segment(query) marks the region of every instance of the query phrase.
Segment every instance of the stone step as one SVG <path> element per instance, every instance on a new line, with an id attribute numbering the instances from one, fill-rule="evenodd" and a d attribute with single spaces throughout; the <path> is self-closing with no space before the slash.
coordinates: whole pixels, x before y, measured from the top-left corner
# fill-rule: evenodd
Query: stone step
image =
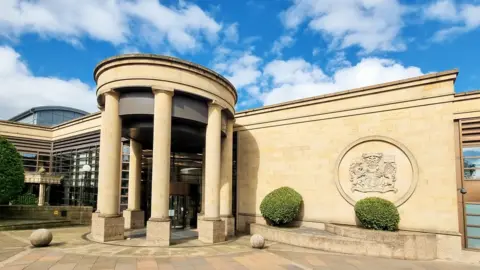
<path id="1" fill-rule="evenodd" d="M 418 260 L 432 260 L 436 258 L 436 250 L 426 249 L 427 243 L 420 243 L 417 247 L 414 242 L 411 246 L 401 242 L 380 242 L 341 236 L 327 231 L 302 227 L 298 228 L 281 228 L 258 224 L 250 224 L 250 234 L 261 234 L 267 240 L 303 247 L 332 252 L 348 254 L 372 256 L 390 258 Z"/>

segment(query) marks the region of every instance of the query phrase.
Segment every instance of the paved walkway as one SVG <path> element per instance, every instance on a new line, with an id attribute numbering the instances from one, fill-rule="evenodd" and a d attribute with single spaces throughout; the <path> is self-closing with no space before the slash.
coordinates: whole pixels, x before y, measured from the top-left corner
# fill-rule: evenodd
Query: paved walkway
<path id="1" fill-rule="evenodd" d="M 31 231 L 16 231 L 0 232 L 0 269 L 137 269 L 258 269 L 265 270 L 276 269 L 280 270 L 289 269 L 360 270 L 378 270 L 382 269 L 395 270 L 405 270 L 409 269 L 422 270 L 461 270 L 480 269 L 480 266 L 446 262 L 434 261 L 424 262 L 387 259 L 326 253 L 314 250 L 295 247 L 277 243 L 268 243 L 267 249 L 259 250 L 252 249 L 248 246 L 249 238 L 243 237 L 223 245 L 215 245 L 199 247 L 168 247 L 170 248 L 122 246 L 94 243 L 81 237 L 89 229 L 85 227 L 74 227 L 70 228 L 52 229 L 55 238 L 51 246 L 46 248 L 31 248 L 27 239 Z"/>

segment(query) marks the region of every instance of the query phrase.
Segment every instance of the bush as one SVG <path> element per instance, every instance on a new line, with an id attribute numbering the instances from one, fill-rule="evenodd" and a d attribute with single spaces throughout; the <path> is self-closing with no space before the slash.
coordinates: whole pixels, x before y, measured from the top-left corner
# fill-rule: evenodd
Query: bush
<path id="1" fill-rule="evenodd" d="M 17 197 L 17 195 L 21 193 L 24 183 L 24 171 L 22 159 L 20 155 L 16 150 L 13 144 L 9 142 L 4 138 L 0 137 L 0 204 L 7 204 L 13 199 Z"/>
<path id="2" fill-rule="evenodd" d="M 15 199 L 12 202 L 13 205 L 37 205 L 38 201 L 36 196 L 34 194 L 30 193 L 27 193 L 20 195 Z"/>
<path id="3" fill-rule="evenodd" d="M 260 210 L 262 215 L 270 225 L 279 225 L 286 224 L 294 220 L 298 216 L 302 202 L 302 198 L 300 194 L 291 188 L 287 187 L 281 187 L 269 193 L 262 201 L 260 206 Z"/>
<path id="4" fill-rule="evenodd" d="M 358 201 L 355 205 L 355 212 L 356 216 L 361 223 L 364 228 L 378 230 L 394 231 L 398 230 L 398 226 L 400 219 L 398 211 L 395 205 L 391 202 L 387 200 L 380 198 L 374 197 L 370 197 Z"/>

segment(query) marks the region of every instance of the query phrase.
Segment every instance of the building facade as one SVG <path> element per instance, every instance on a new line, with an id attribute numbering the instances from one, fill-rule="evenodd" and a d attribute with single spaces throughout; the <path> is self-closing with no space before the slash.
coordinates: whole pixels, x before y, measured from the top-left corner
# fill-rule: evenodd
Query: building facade
<path id="1" fill-rule="evenodd" d="M 169 245 L 171 228 L 198 227 L 200 240 L 211 243 L 223 241 L 236 231 L 247 231 L 250 223 L 265 223 L 258 210 L 262 200 L 271 190 L 288 185 L 301 193 L 304 202 L 302 212 L 297 221 L 300 225 L 321 228 L 328 223 L 356 225 L 353 204 L 362 198 L 374 196 L 390 200 L 397 206 L 401 217 L 400 229 L 436 233 L 439 250 L 459 251 L 463 248 L 480 248 L 480 90 L 455 94 L 454 85 L 458 72 L 454 70 L 238 112 L 234 108 L 237 98 L 236 90 L 225 78 L 201 66 L 175 58 L 153 55 L 124 55 L 104 60 L 94 70 L 97 87 L 97 102 L 101 111 L 50 128 L 6 121 L 0 121 L 0 135 L 12 141 L 20 152 L 36 156 L 25 157 L 25 167 L 37 168 L 40 162 L 54 174 L 63 175 L 62 184 L 51 188 L 47 200 L 51 204 L 92 205 L 96 210 L 92 222 L 92 235 L 99 241 L 122 239 L 125 228 L 147 227 L 147 239 L 162 245 Z M 89 164 L 90 170 L 84 172 L 83 166 Z"/>

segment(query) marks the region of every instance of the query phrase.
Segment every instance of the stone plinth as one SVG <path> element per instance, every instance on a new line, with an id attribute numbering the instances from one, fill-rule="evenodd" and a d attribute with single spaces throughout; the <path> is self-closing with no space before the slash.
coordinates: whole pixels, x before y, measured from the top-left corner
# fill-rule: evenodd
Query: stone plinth
<path id="1" fill-rule="evenodd" d="M 96 241 L 103 242 L 119 240 L 123 240 L 124 238 L 123 234 L 125 230 L 124 228 L 125 222 L 123 217 L 104 217 L 99 214 L 94 214 L 96 215 L 92 215 L 92 238 Z"/>
<path id="2" fill-rule="evenodd" d="M 437 258 L 437 243 L 435 234 L 416 232 L 392 232 L 368 230 L 360 228 L 342 226 L 330 224 L 326 224 L 326 230 L 318 230 L 310 228 L 282 228 L 252 223 L 250 226 L 250 233 L 262 235 L 267 240 L 308 248 L 317 249 L 330 252 L 367 256 L 413 260 L 433 260 Z"/>
<path id="3" fill-rule="evenodd" d="M 199 240 L 205 243 L 215 243 L 222 242 L 226 240 L 225 231 L 225 222 L 221 220 L 207 220 L 201 219 L 198 224 Z"/>
<path id="4" fill-rule="evenodd" d="M 147 241 L 151 243 L 152 244 L 162 246 L 169 246 L 170 244 L 170 236 L 171 238 L 170 231 L 171 227 L 170 226 L 170 220 L 163 220 L 151 219 L 147 221 L 147 226 L 146 235 Z"/>
<path id="5" fill-rule="evenodd" d="M 123 215 L 125 223 L 125 229 L 135 229 L 144 228 L 145 224 L 144 223 L 144 211 L 140 210 L 128 210 L 128 209 L 123 211 Z"/>
<path id="6" fill-rule="evenodd" d="M 233 237 L 235 234 L 235 219 L 232 215 L 231 217 L 221 217 L 221 219 L 224 223 L 225 225 L 225 235 L 228 240 L 229 237 Z"/>
<path id="7" fill-rule="evenodd" d="M 124 218 L 120 216 L 116 217 L 104 217 L 99 214 L 93 214 L 92 217 L 92 226 L 91 233 L 92 237 L 95 241 L 104 242 L 118 240 L 124 240 Z"/>

